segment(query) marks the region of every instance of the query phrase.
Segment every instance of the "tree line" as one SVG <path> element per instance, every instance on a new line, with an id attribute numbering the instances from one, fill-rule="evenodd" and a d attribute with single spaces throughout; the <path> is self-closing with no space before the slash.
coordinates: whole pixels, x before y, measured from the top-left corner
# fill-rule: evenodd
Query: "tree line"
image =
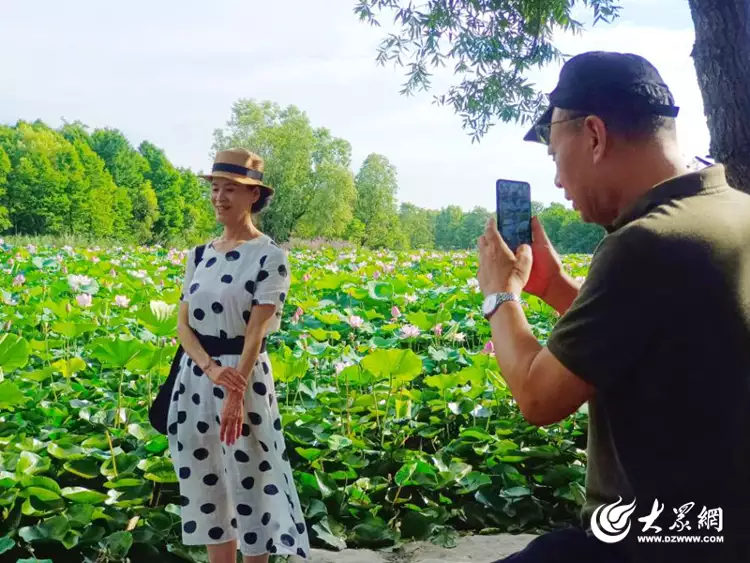
<path id="1" fill-rule="evenodd" d="M 92 130 L 78 122 L 53 129 L 41 121 L 31 123 L 20 121 L 12 126 L 0 126 L 0 233 L 23 235 L 76 235 L 128 244 L 194 244 L 216 235 L 218 228 L 210 202 L 208 185 L 191 170 L 173 165 L 162 150 L 146 140 L 135 148 L 120 130 L 108 128 Z M 397 170 L 384 155 L 370 154 L 355 173 L 352 168 L 350 143 L 322 127 L 314 127 L 304 112 L 294 106 L 282 107 L 272 102 L 241 99 L 233 105 L 228 123 L 214 132 L 212 153 L 233 146 L 244 146 L 265 158 L 265 181 L 276 188 L 275 200 L 258 218 L 261 228 L 281 244 L 294 239 L 321 239 L 343 241 L 370 248 L 451 250 L 474 248 L 488 218 L 495 213 L 479 207 L 465 213 L 458 205 L 435 210 L 397 201 L 398 187 Z M 560 253 L 591 253 L 605 232 L 600 227 L 583 223 L 575 212 L 555 203 L 547 207 L 535 202 L 534 209 Z"/>

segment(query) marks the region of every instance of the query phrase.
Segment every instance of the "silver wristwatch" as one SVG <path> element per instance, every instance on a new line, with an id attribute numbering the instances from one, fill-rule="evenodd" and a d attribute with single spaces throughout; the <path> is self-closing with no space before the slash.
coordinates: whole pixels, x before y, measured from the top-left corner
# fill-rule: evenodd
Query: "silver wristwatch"
<path id="1" fill-rule="evenodd" d="M 514 301 L 520 303 L 520 298 L 513 293 L 507 292 L 502 292 L 500 293 L 494 293 L 487 296 L 484 301 L 482 309 L 483 316 L 488 320 L 502 304 L 507 301 Z"/>

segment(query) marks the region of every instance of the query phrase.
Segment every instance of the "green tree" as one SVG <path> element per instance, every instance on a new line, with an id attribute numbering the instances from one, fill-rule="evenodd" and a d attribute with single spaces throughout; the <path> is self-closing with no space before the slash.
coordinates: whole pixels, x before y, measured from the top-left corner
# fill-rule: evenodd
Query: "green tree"
<path id="1" fill-rule="evenodd" d="M 463 249 L 476 248 L 478 239 L 484 232 L 487 222 L 494 214 L 481 207 L 476 207 L 468 213 L 463 214 L 461 225 L 458 235 L 458 247 Z"/>
<path id="2" fill-rule="evenodd" d="M 11 227 L 11 223 L 7 206 L 7 177 L 11 169 L 10 159 L 0 144 L 0 232 L 5 230 Z"/>
<path id="3" fill-rule="evenodd" d="M 361 20 L 377 24 L 376 12 L 395 12 L 395 22 L 401 28 L 384 39 L 379 48 L 378 61 L 383 64 L 389 61 L 409 65 L 408 78 L 402 92 L 408 94 L 420 88 L 430 89 L 430 67 L 444 66 L 449 60 L 454 62 L 454 72 L 460 81 L 449 88 L 448 92 L 437 96 L 437 103 L 452 105 L 476 140 L 483 136 L 494 121 L 527 123 L 538 115 L 544 95 L 527 80 L 525 73 L 534 67 L 540 68 L 564 57 L 551 41 L 556 31 L 582 31 L 583 25 L 572 17 L 573 9 L 578 5 L 593 9 L 594 25 L 600 21 L 609 23 L 618 15 L 621 3 L 617 0 L 435 0 L 418 6 L 410 0 L 359 0 L 354 10 Z M 750 40 L 750 0 L 718 2 L 714 0 L 687 0 L 695 28 L 694 62 L 711 136 L 710 154 L 715 160 L 726 164 L 729 181 L 738 188 L 750 193 Z"/>
<path id="4" fill-rule="evenodd" d="M 213 208 L 210 202 L 210 193 L 207 184 L 191 171 L 186 169 L 178 169 L 180 176 L 180 189 L 184 202 L 184 214 L 183 223 L 186 227 L 181 234 L 183 239 L 190 244 L 196 244 L 208 234 L 217 231 L 217 225 Z"/>
<path id="5" fill-rule="evenodd" d="M 143 141 L 138 150 L 148 163 L 149 167 L 144 176 L 152 185 L 156 194 L 159 208 L 159 216 L 155 224 L 155 233 L 159 240 L 166 241 L 181 237 L 185 224 L 185 201 L 182 194 L 182 179 L 180 174 L 169 161 L 163 151 L 148 141 Z"/>
<path id="6" fill-rule="evenodd" d="M 126 190 L 129 202 L 130 213 L 126 212 L 128 205 L 123 201 L 118 204 L 123 207 L 123 212 L 128 219 L 127 230 L 130 234 L 129 238 L 141 243 L 153 242 L 153 231 L 154 225 L 159 216 L 157 196 L 150 182 L 145 176 L 149 169 L 149 164 L 143 156 L 138 153 L 122 133 L 118 130 L 106 128 L 94 131 L 90 137 L 91 146 L 103 161 L 107 170 L 117 186 Z M 118 201 L 123 198 L 118 193 Z"/>
<path id="7" fill-rule="evenodd" d="M 63 234 L 70 231 L 72 219 L 70 191 L 71 177 L 68 172 L 65 160 L 70 164 L 72 159 L 68 159 L 73 148 L 60 136 L 40 122 L 33 123 L 20 122 L 13 128 L 4 128 L 1 137 L 4 151 L 10 159 L 11 169 L 7 176 L 7 206 L 9 218 L 16 232 L 27 234 Z"/>
<path id="8" fill-rule="evenodd" d="M 402 203 L 399 212 L 399 217 L 402 231 L 409 241 L 409 248 L 433 249 L 435 246 L 435 225 L 436 213 L 419 207 L 409 203 Z"/>
<path id="9" fill-rule="evenodd" d="M 77 123 L 64 125 L 60 132 L 73 146 L 83 167 L 82 189 L 78 195 L 81 200 L 78 204 L 82 217 L 79 232 L 85 232 L 97 237 L 109 237 L 116 234 L 121 238 L 127 235 L 129 222 L 132 212 L 132 207 L 126 190 L 116 186 L 103 161 L 91 147 L 90 138 L 83 125 Z"/>
<path id="10" fill-rule="evenodd" d="M 285 242 L 293 235 L 334 237 L 345 233 L 353 215 L 354 193 L 350 171 L 351 147 L 347 141 L 334 137 L 326 128 L 313 128 L 307 115 L 295 106 L 282 107 L 269 101 L 257 102 L 251 99 L 241 99 L 233 105 L 231 116 L 224 129 L 217 129 L 214 133 L 213 153 L 231 147 L 243 147 L 256 153 L 264 159 L 265 169 L 264 181 L 275 189 L 274 202 L 260 217 L 263 229 L 279 242 Z"/>
<path id="11" fill-rule="evenodd" d="M 463 211 L 458 205 L 451 205 L 440 210 L 436 217 L 435 236 L 435 240 L 437 248 L 444 250 L 461 248 L 460 232 L 463 221 Z"/>
<path id="12" fill-rule="evenodd" d="M 375 248 L 402 248 L 406 240 L 400 228 L 396 199 L 398 188 L 396 169 L 385 156 L 377 154 L 370 154 L 365 158 L 355 179 L 357 195 L 355 211 L 355 216 L 365 227 L 364 245 Z"/>

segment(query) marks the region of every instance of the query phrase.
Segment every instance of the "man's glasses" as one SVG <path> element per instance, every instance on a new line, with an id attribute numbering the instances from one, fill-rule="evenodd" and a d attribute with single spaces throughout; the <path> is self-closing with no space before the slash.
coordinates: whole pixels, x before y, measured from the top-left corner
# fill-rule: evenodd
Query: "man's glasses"
<path id="1" fill-rule="evenodd" d="M 554 124 L 567 122 L 577 120 L 588 116 L 590 114 L 581 114 L 576 116 L 556 121 L 552 121 L 548 123 L 542 124 L 537 125 L 535 129 L 538 137 L 543 144 L 548 145 L 550 141 L 551 127 Z"/>

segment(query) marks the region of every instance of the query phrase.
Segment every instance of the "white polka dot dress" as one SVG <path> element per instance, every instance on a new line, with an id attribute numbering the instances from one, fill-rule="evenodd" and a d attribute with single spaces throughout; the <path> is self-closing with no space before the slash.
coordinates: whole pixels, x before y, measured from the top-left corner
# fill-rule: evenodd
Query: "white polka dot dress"
<path id="1" fill-rule="evenodd" d="M 168 416 L 168 435 L 170 451 L 178 477 L 181 498 L 182 540 L 185 545 L 219 544 L 236 539 L 242 555 L 295 555 L 306 560 L 310 551 L 307 531 L 286 451 L 270 362 L 266 352 L 261 352 L 250 376 L 245 397 L 245 411 L 241 437 L 230 447 L 220 441 L 220 418 L 226 389 L 212 382 L 185 353 L 182 357 Z M 253 304 L 275 304 L 278 310 L 269 324 L 268 333 L 279 330 L 282 310 L 290 284 L 287 255 L 266 234 L 221 253 L 210 244 L 206 245 L 202 261 L 194 267 L 194 249 L 189 252 L 182 298 L 189 306 L 191 326 L 200 334 L 222 338 L 243 337 Z M 240 358 L 239 354 L 214 357 L 221 365 L 236 367 Z"/>

